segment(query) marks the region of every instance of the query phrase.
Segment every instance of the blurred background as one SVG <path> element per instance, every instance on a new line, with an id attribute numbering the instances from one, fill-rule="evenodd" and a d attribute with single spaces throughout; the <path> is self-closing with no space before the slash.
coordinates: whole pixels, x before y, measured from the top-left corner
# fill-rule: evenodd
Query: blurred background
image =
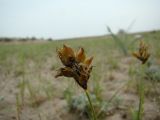
<path id="1" fill-rule="evenodd" d="M 64 67 L 57 54 L 57 49 L 62 48 L 64 44 L 72 48 L 76 55 L 80 47 L 84 49 L 86 57 L 93 56 L 92 64 L 93 68 L 88 81 L 88 91 L 98 120 L 156 120 L 160 120 L 160 13 L 160 0 L 0 0 L 0 120 L 92 120 L 92 113 L 86 96 L 83 89 L 77 83 L 74 79 L 65 77 L 54 77 L 58 69 Z M 144 65 L 136 58 L 131 55 L 138 52 L 140 41 L 143 41 L 147 47 L 143 47 L 148 50 L 149 58 Z M 142 115 L 141 119 L 138 119 L 138 115 Z M 139 102 L 142 106 L 140 110 Z M 142 90 L 143 94 L 140 94 Z"/>

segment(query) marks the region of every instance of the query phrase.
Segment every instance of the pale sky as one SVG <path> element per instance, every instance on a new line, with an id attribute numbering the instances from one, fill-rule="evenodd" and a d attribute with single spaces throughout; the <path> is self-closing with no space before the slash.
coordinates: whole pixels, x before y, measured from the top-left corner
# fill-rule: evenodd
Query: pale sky
<path id="1" fill-rule="evenodd" d="M 160 0 L 0 0 L 0 37 L 30 37 L 34 36 L 39 38 L 44 37 L 42 38 L 47 38 L 51 37 L 54 39 L 66 38 L 97 35 L 102 35 L 107 33 L 106 26 L 109 26 L 115 33 L 121 28 L 127 31 L 127 27 L 134 21 L 135 21 L 131 29 L 127 32 L 132 32 L 154 30 L 160 30 Z"/>

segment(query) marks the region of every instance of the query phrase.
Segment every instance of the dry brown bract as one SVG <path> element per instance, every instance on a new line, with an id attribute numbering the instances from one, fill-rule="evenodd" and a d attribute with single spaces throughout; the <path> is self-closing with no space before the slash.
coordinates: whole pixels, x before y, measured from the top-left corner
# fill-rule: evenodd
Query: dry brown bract
<path id="1" fill-rule="evenodd" d="M 140 42 L 139 51 L 133 53 L 133 57 L 134 56 L 142 62 L 142 64 L 145 64 L 149 57 L 150 57 L 150 53 L 148 51 L 148 45 L 147 45 L 142 41 Z"/>
<path id="2" fill-rule="evenodd" d="M 57 70 L 57 74 L 55 76 L 56 78 L 60 76 L 70 77 L 74 78 L 77 83 L 84 89 L 87 89 L 87 83 L 90 76 L 90 72 L 92 71 L 92 67 L 91 65 L 93 58 L 94 57 L 90 57 L 86 59 L 86 56 L 83 48 L 80 48 L 78 52 L 75 53 L 72 48 L 68 47 L 67 45 L 63 45 L 63 48 L 58 49 L 57 52 L 59 57 L 61 61 L 65 67 L 63 67 Z"/>

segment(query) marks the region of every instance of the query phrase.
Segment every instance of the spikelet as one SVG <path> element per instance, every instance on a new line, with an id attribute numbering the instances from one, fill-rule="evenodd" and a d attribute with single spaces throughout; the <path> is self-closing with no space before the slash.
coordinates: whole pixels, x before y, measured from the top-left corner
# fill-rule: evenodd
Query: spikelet
<path id="1" fill-rule="evenodd" d="M 73 49 L 67 46 L 68 45 L 63 45 L 63 48 L 57 50 L 58 55 L 60 59 L 63 64 L 64 65 L 69 67 L 72 66 L 72 62 L 76 61 L 75 60 L 75 55 L 73 50 L 71 50 Z"/>
<path id="2" fill-rule="evenodd" d="M 60 76 L 63 76 L 70 77 L 74 76 L 74 73 L 72 69 L 68 67 L 66 67 L 58 69 L 56 74 L 55 77 L 56 78 Z"/>
<path id="3" fill-rule="evenodd" d="M 94 56 L 90 57 L 86 59 L 85 58 L 84 64 L 87 64 L 85 65 L 90 66 L 91 62 L 92 64 L 93 57 Z"/>
<path id="4" fill-rule="evenodd" d="M 76 54 L 76 60 L 78 63 L 83 62 L 84 62 L 85 58 L 86 58 L 85 53 L 83 48 L 80 48 Z"/>

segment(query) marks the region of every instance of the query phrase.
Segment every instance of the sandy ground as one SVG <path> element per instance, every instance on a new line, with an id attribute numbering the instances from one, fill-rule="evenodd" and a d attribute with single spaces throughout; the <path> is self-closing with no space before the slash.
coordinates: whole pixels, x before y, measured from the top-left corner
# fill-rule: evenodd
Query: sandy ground
<path id="1" fill-rule="evenodd" d="M 88 119 L 73 111 L 71 113 L 68 109 L 67 101 L 64 99 L 63 94 L 64 91 L 67 87 L 68 83 L 69 82 L 62 79 L 64 78 L 60 78 L 56 79 L 53 77 L 55 72 L 55 70 L 51 70 L 49 66 L 51 62 L 52 58 L 47 61 L 48 66 L 47 66 L 39 71 L 42 78 L 47 78 L 54 89 L 53 90 L 54 95 L 55 96 L 50 99 L 48 99 L 44 96 L 38 96 L 38 100 L 39 104 L 38 107 L 33 107 L 31 106 L 29 101 L 27 95 L 25 95 L 25 100 L 24 105 L 20 107 L 20 120 L 79 120 L 84 119 L 82 120 Z M 128 88 L 127 86 L 129 79 L 130 81 L 128 74 L 128 67 L 131 62 L 131 57 L 122 59 L 117 70 L 113 70 L 112 72 L 104 72 L 102 79 L 103 87 L 102 85 L 103 89 L 102 95 L 105 102 L 106 101 L 110 98 L 111 98 L 114 93 L 117 92 L 117 95 L 120 100 L 120 104 L 116 105 L 116 107 L 114 106 L 109 107 L 106 113 L 105 120 L 131 120 L 131 109 L 133 108 L 137 108 L 138 104 L 138 97 L 136 91 L 132 88 Z M 12 120 L 17 119 L 16 96 L 18 92 L 18 88 L 17 87 L 18 83 L 22 78 L 22 76 L 15 76 L 15 73 L 11 72 L 8 74 L 4 74 L 2 70 L 1 72 L 0 81 L 0 90 L 1 88 L 0 95 L 4 98 L 1 98 L 0 105 L 0 120 Z M 146 120 L 160 120 L 160 114 L 157 104 L 149 99 L 145 99 L 144 108 L 144 115 L 143 119 Z M 37 84 L 35 80 L 31 78 L 35 77 L 34 76 L 32 72 L 27 75 L 25 75 L 26 79 L 30 80 L 30 79 Z M 29 67 L 33 67 L 34 63 L 30 62 L 32 63 L 29 63 Z M 78 93 L 82 93 L 84 91 L 82 90 L 77 90 Z M 102 64 L 102 70 L 106 68 Z M 81 89 L 76 85 L 75 89 Z M 71 78 L 70 81 L 74 81 Z M 27 91 L 26 89 L 26 94 L 28 94 Z M 89 84 L 92 82 L 90 80 Z"/>

